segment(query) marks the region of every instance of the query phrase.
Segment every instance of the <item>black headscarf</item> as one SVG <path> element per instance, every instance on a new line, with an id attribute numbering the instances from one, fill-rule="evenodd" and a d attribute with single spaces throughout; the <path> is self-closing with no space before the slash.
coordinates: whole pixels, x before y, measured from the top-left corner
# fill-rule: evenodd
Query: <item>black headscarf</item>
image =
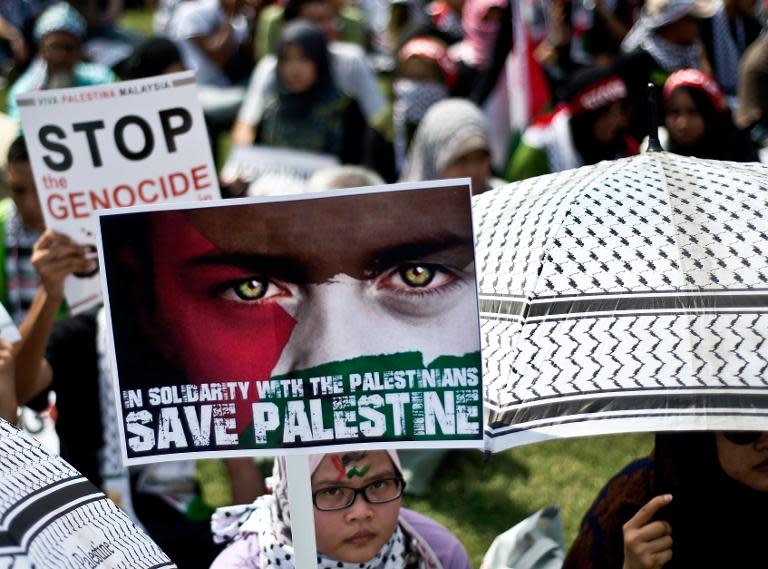
<path id="1" fill-rule="evenodd" d="M 331 73 L 330 58 L 326 39 L 322 31 L 312 23 L 302 20 L 297 20 L 285 26 L 281 34 L 276 51 L 278 62 L 277 84 L 280 109 L 280 113 L 284 116 L 292 118 L 301 118 L 309 115 L 314 105 L 336 94 L 336 90 Z M 286 47 L 291 44 L 298 46 L 306 57 L 313 61 L 317 72 L 317 78 L 314 84 L 308 90 L 301 93 L 291 93 L 283 82 L 279 72 L 279 63 L 285 55 Z"/>

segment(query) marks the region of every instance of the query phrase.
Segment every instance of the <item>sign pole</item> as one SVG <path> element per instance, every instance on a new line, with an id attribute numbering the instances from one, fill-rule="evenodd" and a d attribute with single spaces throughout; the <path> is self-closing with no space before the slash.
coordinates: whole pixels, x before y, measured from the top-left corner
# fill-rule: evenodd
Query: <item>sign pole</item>
<path id="1" fill-rule="evenodd" d="M 317 553 L 315 536 L 314 511 L 311 494 L 311 477 L 308 455 L 289 455 L 285 455 L 288 486 L 288 496 L 291 515 L 291 529 L 296 569 L 314 569 L 317 565 Z"/>

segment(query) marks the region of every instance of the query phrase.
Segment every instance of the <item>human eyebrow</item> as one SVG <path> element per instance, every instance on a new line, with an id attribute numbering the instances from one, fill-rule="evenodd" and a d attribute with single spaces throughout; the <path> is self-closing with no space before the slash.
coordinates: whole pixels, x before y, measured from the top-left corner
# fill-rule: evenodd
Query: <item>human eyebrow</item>
<path id="1" fill-rule="evenodd" d="M 452 263 L 457 266 L 464 266 L 472 261 L 473 243 L 472 238 L 466 238 L 455 235 L 444 236 L 405 243 L 384 249 L 374 253 L 370 258 L 369 265 L 374 271 L 381 271 L 409 261 L 432 261 L 438 263 Z"/>
<path id="2" fill-rule="evenodd" d="M 190 258 L 184 264 L 186 268 L 193 269 L 205 267 L 234 267 L 242 270 L 247 273 L 252 274 L 266 275 L 294 283 L 304 283 L 308 281 L 308 276 L 305 269 L 296 261 L 290 257 L 240 253 L 209 253 Z"/>

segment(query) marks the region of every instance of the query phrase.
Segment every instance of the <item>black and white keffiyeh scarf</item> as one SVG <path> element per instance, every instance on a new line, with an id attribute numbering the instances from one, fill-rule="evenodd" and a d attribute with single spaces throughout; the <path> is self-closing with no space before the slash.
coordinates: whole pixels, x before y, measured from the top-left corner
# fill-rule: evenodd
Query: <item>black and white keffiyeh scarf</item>
<path id="1" fill-rule="evenodd" d="M 286 537 L 283 524 L 275 516 L 277 510 L 275 497 L 269 496 L 263 496 L 256 501 L 263 503 L 258 504 L 249 518 L 241 527 L 241 531 L 257 534 L 259 542 L 260 567 L 267 568 L 278 567 L 291 569 L 293 565 L 294 549 L 292 544 Z M 401 569 L 408 566 L 408 555 L 405 545 L 405 537 L 399 524 L 390 539 L 374 557 L 365 563 L 353 563 L 341 562 L 321 554 L 317 558 L 317 567 L 321 569 Z"/>

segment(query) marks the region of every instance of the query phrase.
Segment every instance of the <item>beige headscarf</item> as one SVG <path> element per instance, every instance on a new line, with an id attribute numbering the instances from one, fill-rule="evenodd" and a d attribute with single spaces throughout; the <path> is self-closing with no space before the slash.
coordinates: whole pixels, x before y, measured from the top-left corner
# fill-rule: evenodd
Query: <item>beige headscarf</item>
<path id="1" fill-rule="evenodd" d="M 477 106 L 465 99 L 451 98 L 434 104 L 428 111 L 420 123 L 413 139 L 401 181 L 422 181 L 438 179 L 443 169 L 456 159 L 475 150 L 489 149 L 488 129 L 486 119 L 482 112 Z"/>

